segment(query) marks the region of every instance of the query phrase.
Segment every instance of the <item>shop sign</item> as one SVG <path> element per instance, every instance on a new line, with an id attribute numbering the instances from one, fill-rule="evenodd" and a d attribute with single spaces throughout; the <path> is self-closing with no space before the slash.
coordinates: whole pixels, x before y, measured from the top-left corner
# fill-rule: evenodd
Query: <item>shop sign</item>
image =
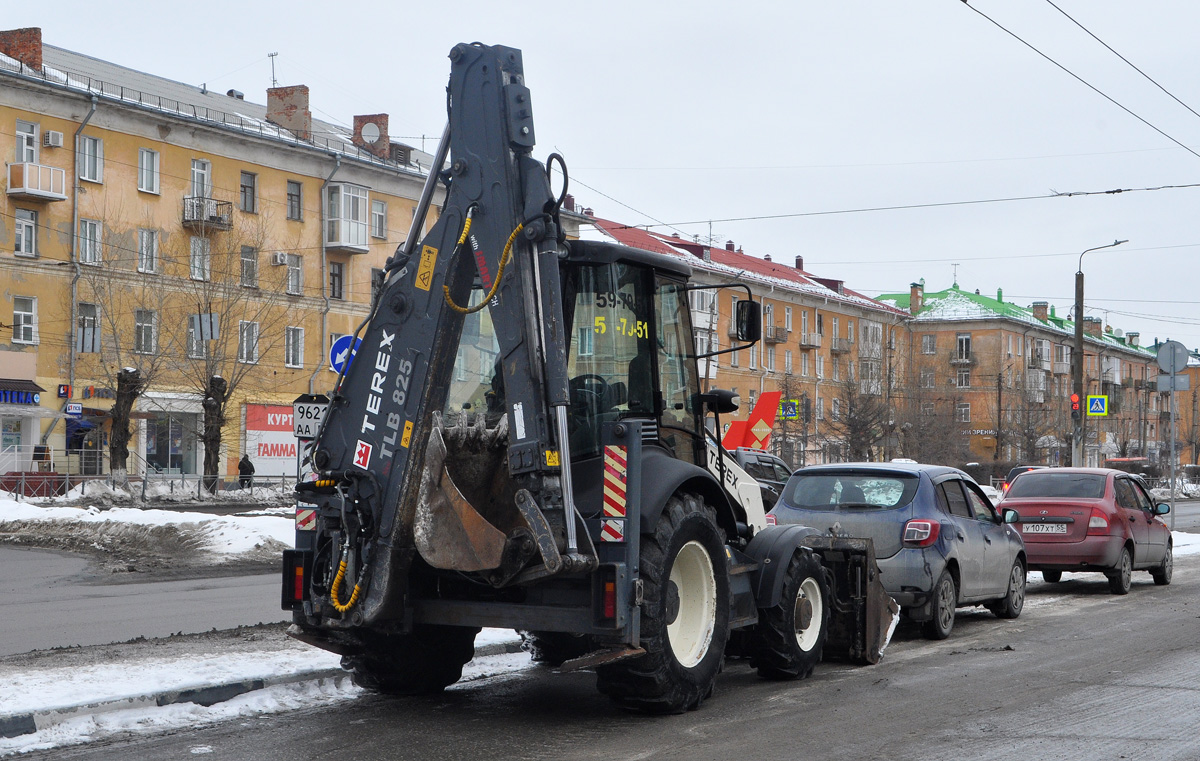
<path id="1" fill-rule="evenodd" d="M 72 389 L 69 384 L 58 384 L 57 397 L 59 398 L 63 398 L 67 399 L 71 398 L 71 393 Z"/>
<path id="2" fill-rule="evenodd" d="M 66 414 L 78 416 L 82 414 L 83 407 L 82 403 L 68 403 L 65 408 Z"/>
<path id="3" fill-rule="evenodd" d="M 245 425 L 246 443 L 245 451 L 250 457 L 255 467 L 255 475 L 279 475 L 294 474 L 296 469 L 297 441 L 293 434 L 293 410 L 291 406 L 256 404 L 247 404 L 246 409 L 246 421 Z"/>
<path id="4" fill-rule="evenodd" d="M 82 394 L 83 399 L 97 398 L 112 399 L 116 399 L 116 394 L 114 390 L 106 388 L 93 386 L 88 386 L 83 389 Z"/>
<path id="5" fill-rule="evenodd" d="M 11 404 L 37 405 L 40 401 L 40 394 L 35 392 L 25 391 L 0 390 L 0 403 Z"/>

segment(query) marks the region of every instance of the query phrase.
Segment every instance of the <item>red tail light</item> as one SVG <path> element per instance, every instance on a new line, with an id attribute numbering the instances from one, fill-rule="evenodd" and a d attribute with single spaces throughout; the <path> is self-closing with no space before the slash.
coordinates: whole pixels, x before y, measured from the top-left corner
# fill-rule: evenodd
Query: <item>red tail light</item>
<path id="1" fill-rule="evenodd" d="M 294 569 L 295 573 L 294 580 L 293 601 L 300 602 L 304 600 L 304 570 L 302 566 L 299 566 Z"/>
<path id="2" fill-rule="evenodd" d="M 776 517 L 772 514 L 768 513 L 765 517 L 766 523 L 768 525 L 777 525 L 777 521 Z"/>
<path id="3" fill-rule="evenodd" d="M 936 521 L 914 519 L 908 521 L 904 528 L 903 541 L 906 546 L 913 547 L 927 547 L 932 545 L 937 541 L 940 530 L 940 523 Z"/>
<path id="4" fill-rule="evenodd" d="M 1092 536 L 1097 535 L 1104 536 L 1109 534 L 1109 522 L 1107 518 L 1101 510 L 1097 508 L 1092 508 L 1092 513 L 1088 523 L 1087 535 Z"/>
<path id="5" fill-rule="evenodd" d="M 1010 484 L 1006 481 L 1002 483 L 1002 492 L 1006 493 L 1009 489 Z"/>
<path id="6" fill-rule="evenodd" d="M 603 617 L 607 619 L 611 619 L 615 618 L 616 610 L 616 598 L 615 583 L 607 580 L 604 584 L 603 607 Z"/>

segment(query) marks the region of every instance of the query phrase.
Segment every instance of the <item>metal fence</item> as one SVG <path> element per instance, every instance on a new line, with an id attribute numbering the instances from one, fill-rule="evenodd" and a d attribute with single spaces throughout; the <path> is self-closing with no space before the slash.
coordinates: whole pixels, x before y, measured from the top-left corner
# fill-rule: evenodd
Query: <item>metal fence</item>
<path id="1" fill-rule="evenodd" d="M 145 502 L 191 501 L 196 499 L 217 503 L 243 503 L 249 501 L 270 503 L 275 496 L 280 502 L 291 501 L 295 476 L 255 476 L 244 486 L 239 476 L 223 476 L 209 477 L 199 474 L 182 474 L 130 476 L 125 487 L 118 487 L 117 479 L 110 475 L 82 475 L 65 473 L 21 471 L 0 476 L 0 491 L 7 492 L 19 501 L 28 498 L 59 498 L 68 499 L 127 495 Z"/>

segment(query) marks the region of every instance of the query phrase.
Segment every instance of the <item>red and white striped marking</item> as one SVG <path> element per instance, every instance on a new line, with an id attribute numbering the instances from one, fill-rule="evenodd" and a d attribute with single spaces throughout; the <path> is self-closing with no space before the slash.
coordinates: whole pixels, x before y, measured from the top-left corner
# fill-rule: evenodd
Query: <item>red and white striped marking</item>
<path id="1" fill-rule="evenodd" d="M 601 541 L 612 542 L 624 542 L 624 529 L 625 519 L 606 519 L 602 521 L 600 536 Z"/>
<path id="2" fill-rule="evenodd" d="M 315 509 L 304 509 L 298 508 L 296 512 L 295 523 L 296 521 L 296 530 L 312 531 L 316 529 L 316 513 Z"/>
<path id="3" fill-rule="evenodd" d="M 619 446 L 605 446 L 604 456 L 603 517 L 608 518 L 625 518 L 627 498 L 626 493 L 627 471 L 627 448 Z"/>

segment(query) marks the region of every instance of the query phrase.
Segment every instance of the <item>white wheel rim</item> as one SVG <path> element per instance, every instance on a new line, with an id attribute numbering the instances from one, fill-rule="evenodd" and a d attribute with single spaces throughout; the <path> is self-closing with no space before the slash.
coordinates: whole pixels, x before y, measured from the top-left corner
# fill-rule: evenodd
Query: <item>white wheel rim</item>
<path id="1" fill-rule="evenodd" d="M 715 628 L 716 616 L 716 581 L 712 559 L 707 551 L 700 542 L 693 540 L 683 546 L 674 559 L 669 578 L 677 591 L 679 599 L 679 610 L 673 621 L 668 622 L 667 629 L 669 643 L 677 661 L 685 667 L 690 668 L 700 663 L 708 652 Z"/>
<path id="2" fill-rule="evenodd" d="M 795 636 L 800 650 L 807 652 L 812 650 L 818 642 L 824 617 L 823 608 L 823 599 L 820 592 L 820 588 L 815 578 L 807 577 L 801 584 L 795 603 Z M 807 616 L 802 616 L 802 607 L 810 610 Z"/>

